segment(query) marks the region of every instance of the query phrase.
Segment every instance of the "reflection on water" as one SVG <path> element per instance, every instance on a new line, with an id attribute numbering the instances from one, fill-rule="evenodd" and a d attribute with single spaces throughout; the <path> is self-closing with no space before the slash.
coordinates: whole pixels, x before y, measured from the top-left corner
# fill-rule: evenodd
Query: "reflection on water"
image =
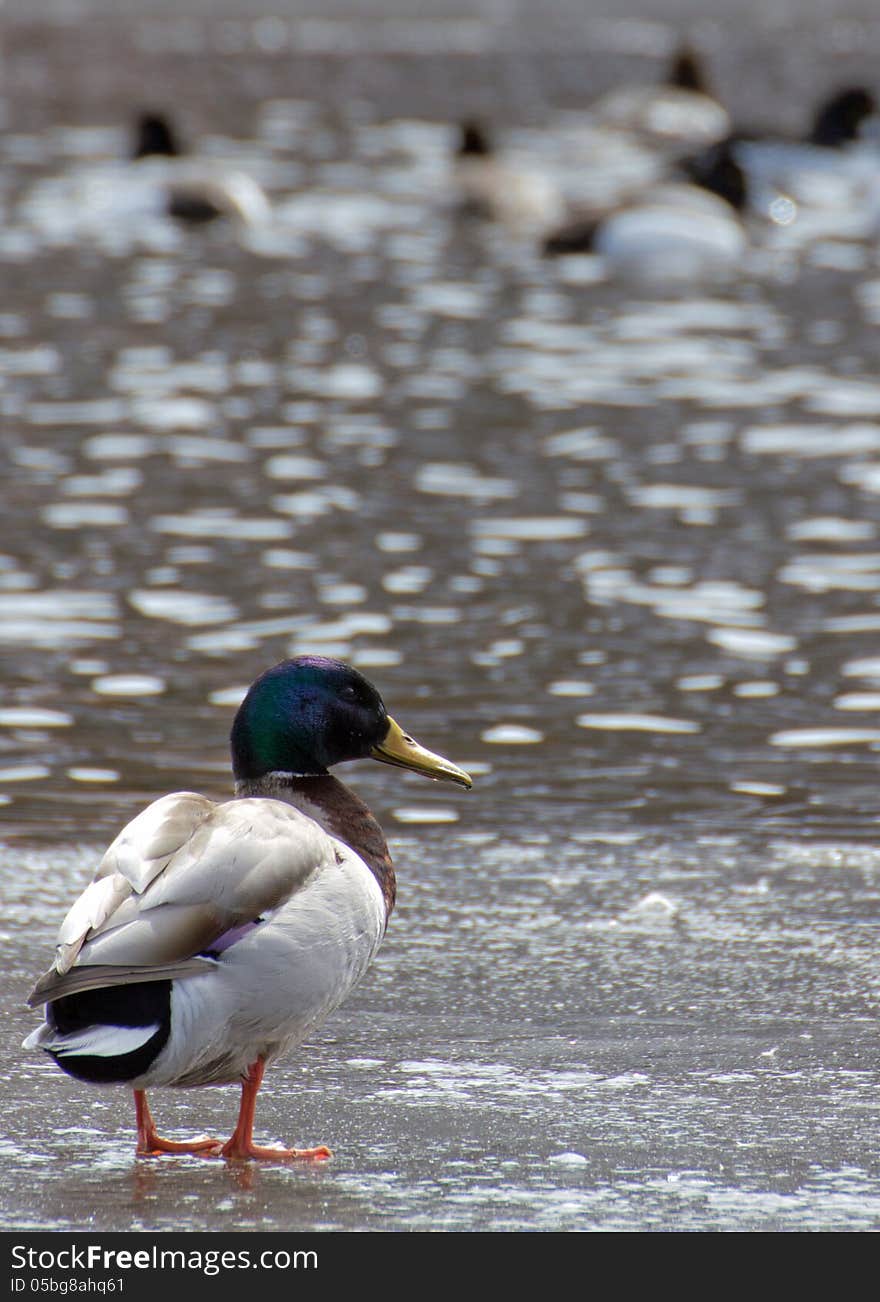
<path id="1" fill-rule="evenodd" d="M 195 151 L 259 180 L 272 204 L 260 221 L 185 228 L 165 215 L 152 176 L 127 163 L 119 103 L 150 99 L 204 56 L 198 28 L 140 20 L 123 38 L 124 97 L 110 67 L 85 100 L 56 28 L 38 54 L 13 26 L 2 158 L 0 385 L 4 509 L 0 521 L 0 761 L 8 1002 L 15 1011 L 48 952 L 60 912 L 91 870 L 96 851 L 147 798 L 178 786 L 227 791 L 226 732 L 245 685 L 273 660 L 311 650 L 353 659 L 426 741 L 452 753 L 478 780 L 466 802 L 366 767 L 349 774 L 390 830 L 401 866 L 402 905 L 375 973 L 300 1060 L 274 1068 L 263 1124 L 290 1142 L 330 1142 L 339 1156 L 326 1170 L 228 1172 L 206 1162 L 132 1163 L 130 1124 L 117 1098 L 91 1093 L 16 1050 L 28 1016 L 17 1011 L 7 1061 L 21 1127 L 6 1139 L 5 1225 L 241 1228 L 870 1228 L 880 1219 L 880 1136 L 871 1124 L 877 987 L 870 946 L 878 900 L 877 819 L 880 386 L 876 383 L 877 244 L 864 156 L 838 204 L 829 185 L 801 186 L 795 220 L 749 219 L 749 244 L 736 276 L 657 286 L 614 276 L 596 255 L 545 260 L 534 235 L 463 215 L 455 203 L 451 158 L 462 66 L 377 51 L 372 98 L 359 61 L 331 60 L 333 77 L 270 41 L 295 28 L 225 24 L 224 103 L 207 105 L 198 77 L 179 106 Z M 541 169 L 580 203 L 657 172 L 657 153 L 635 138 L 580 133 L 524 84 L 509 154 Z M 672 39 L 664 27 L 593 27 L 629 77 Z M 207 1090 L 156 1102 L 180 1130 L 222 1128 L 234 1102 Z M 734 83 L 743 41 L 717 50 L 719 79 Z M 75 122 L 48 92 L 50 75 L 70 78 Z M 544 51 L 532 65 L 549 87 L 566 61 Z M 572 150 L 591 147 L 591 166 L 572 167 Z M 805 31 L 800 64 L 817 57 Z"/>

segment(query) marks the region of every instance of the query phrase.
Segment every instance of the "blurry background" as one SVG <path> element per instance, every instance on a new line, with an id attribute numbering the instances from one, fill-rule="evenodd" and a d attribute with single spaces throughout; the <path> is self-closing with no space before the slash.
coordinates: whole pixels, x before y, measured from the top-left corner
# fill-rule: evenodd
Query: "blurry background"
<path id="1" fill-rule="evenodd" d="M 612 4 L 363 4 L 13 3 L 0 7 L 0 659 L 0 887 L 6 910 L 6 1178 L 1 1198 L 6 1227 L 443 1229 L 876 1228 L 880 1215 L 876 1024 L 880 706 L 880 386 L 878 382 L 880 155 L 870 112 L 842 150 L 803 147 L 820 103 L 842 87 L 879 93 L 880 21 L 867 3 L 762 5 Z M 343 772 L 386 827 L 400 873 L 400 905 L 374 972 L 311 1046 L 268 1080 L 258 1124 L 289 1142 L 328 1142 L 338 1155 L 325 1170 L 229 1171 L 209 1162 L 134 1163 L 129 1100 L 88 1091 L 17 1048 L 33 1021 L 22 1001 L 49 957 L 59 917 L 122 822 L 167 789 L 229 792 L 227 729 L 244 688 L 269 663 L 308 650 L 346 657 L 368 673 L 403 726 L 475 775 L 468 797 L 368 764 Z M 741 126 L 771 136 L 769 153 L 739 148 L 750 192 L 744 212 L 670 206 L 656 188 Z M 637 202 L 639 250 L 661 230 L 657 256 L 646 269 L 619 234 L 597 249 L 548 258 L 544 241 L 562 225 Z M 234 1090 L 156 1097 L 165 1129 L 222 1131 L 235 1113 Z M 716 115 L 648 104 L 685 41 L 700 61 Z M 130 160 L 137 117 L 165 113 L 191 160 Z M 498 148 L 463 177 L 455 154 L 467 119 Z M 177 217 L 198 184 L 221 215 L 197 224 Z M 636 95 L 631 115 L 602 98 L 626 87 Z"/>

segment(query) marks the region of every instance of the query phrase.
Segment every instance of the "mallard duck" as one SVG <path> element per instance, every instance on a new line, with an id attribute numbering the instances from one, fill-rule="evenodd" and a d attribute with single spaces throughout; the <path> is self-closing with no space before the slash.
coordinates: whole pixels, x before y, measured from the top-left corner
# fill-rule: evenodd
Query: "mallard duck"
<path id="1" fill-rule="evenodd" d="M 30 994 L 29 1005 L 46 1004 L 45 1021 L 23 1044 L 46 1051 L 65 1072 L 90 1084 L 125 1084 L 134 1090 L 138 1156 L 200 1152 L 230 1159 L 326 1158 L 330 1150 L 260 1147 L 253 1143 L 254 1106 L 266 1066 L 318 1027 L 365 973 L 382 940 L 395 899 L 395 874 L 382 830 L 366 805 L 327 771 L 336 762 L 368 757 L 471 788 L 467 773 L 419 745 L 390 718 L 376 688 L 352 666 L 324 657 L 304 656 L 277 664 L 254 681 L 237 712 L 230 737 L 236 797 L 221 804 L 188 790 L 163 796 L 137 815 L 111 843 L 91 883 L 70 909 L 60 928 L 55 961 Z M 226 1143 L 211 1138 L 179 1143 L 159 1137 L 145 1094 L 152 1087 L 241 1083 L 241 1106 L 235 1131 Z"/>
<path id="2" fill-rule="evenodd" d="M 499 155 L 484 127 L 477 120 L 469 119 L 461 124 L 453 168 L 456 188 L 463 213 L 499 222 L 515 233 L 530 234 L 562 219 L 565 209 L 562 193 L 549 177 L 508 155 Z"/>
<path id="3" fill-rule="evenodd" d="M 222 166 L 215 161 L 185 156 L 176 131 L 165 114 L 148 111 L 140 114 L 135 124 L 132 160 L 144 168 L 150 168 L 149 179 L 159 182 L 166 214 L 188 224 L 201 224 L 222 217 L 227 217 L 245 226 L 258 226 L 270 219 L 271 207 L 264 191 L 254 179 L 239 169 Z"/>
<path id="4" fill-rule="evenodd" d="M 697 54 L 689 45 L 682 45 L 675 53 L 663 81 L 656 85 L 627 86 L 613 90 L 594 102 L 590 110 L 592 118 L 609 126 L 638 133 L 659 143 L 697 146 L 714 142 L 724 137 L 730 130 L 730 115 L 713 95 Z"/>
<path id="5" fill-rule="evenodd" d="M 600 256 L 611 273 L 650 279 L 674 280 L 726 274 L 738 264 L 747 247 L 746 231 L 740 215 L 747 201 L 742 172 L 730 158 L 727 167 L 719 167 L 718 175 L 708 179 L 694 175 L 694 183 L 666 182 L 648 188 L 629 200 L 602 214 L 587 214 L 560 227 L 544 239 L 543 254 L 553 257 L 592 252 Z"/>
<path id="6" fill-rule="evenodd" d="M 809 214 L 812 220 L 805 222 L 811 236 L 858 237 L 872 230 L 880 203 L 876 143 L 870 139 L 872 126 L 876 127 L 877 105 L 874 97 L 865 87 L 853 86 L 838 90 L 816 105 L 810 127 L 802 138 L 781 136 L 777 131 L 738 126 L 724 141 L 683 161 L 693 174 L 709 175 L 716 170 L 720 150 L 740 168 L 746 177 L 752 209 L 772 215 L 778 198 L 786 199 L 793 214 L 802 206 L 799 222 Z M 816 224 L 815 218 L 824 213 L 826 219 Z"/>

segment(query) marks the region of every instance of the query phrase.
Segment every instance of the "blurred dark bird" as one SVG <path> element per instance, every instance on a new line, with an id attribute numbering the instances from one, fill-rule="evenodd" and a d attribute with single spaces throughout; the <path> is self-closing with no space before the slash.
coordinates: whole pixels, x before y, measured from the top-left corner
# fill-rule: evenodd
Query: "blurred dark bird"
<path id="1" fill-rule="evenodd" d="M 271 208 L 264 191 L 254 179 L 239 169 L 226 167 L 219 161 L 194 158 L 186 155 L 175 130 L 166 116 L 155 111 L 144 111 L 136 119 L 131 157 L 136 163 L 155 171 L 157 182 L 162 185 L 166 196 L 165 209 L 169 216 L 190 224 L 203 224 L 222 217 L 229 218 L 247 226 L 263 223 L 270 217 Z"/>
<path id="2" fill-rule="evenodd" d="M 730 133 L 731 123 L 728 112 L 713 94 L 701 60 L 691 45 L 683 44 L 675 53 L 661 82 L 657 84 L 622 87 L 603 96 L 590 106 L 590 115 L 598 122 L 640 134 L 660 144 L 694 145 L 710 144 Z"/>
<path id="3" fill-rule="evenodd" d="M 878 112 L 874 96 L 863 87 L 852 87 L 836 92 L 817 109 L 811 129 L 807 138 L 808 143 L 825 148 L 838 148 L 857 140 L 866 121 Z"/>
<path id="4" fill-rule="evenodd" d="M 667 180 L 644 189 L 604 213 L 584 214 L 547 235 L 541 248 L 545 255 L 555 257 L 589 252 L 599 254 L 613 272 L 653 279 L 688 279 L 724 273 L 734 266 L 746 249 L 746 234 L 741 215 L 747 204 L 747 185 L 743 172 L 724 145 L 713 147 L 712 166 L 706 157 L 702 166 L 686 172 L 690 180 Z"/>
<path id="5" fill-rule="evenodd" d="M 731 186 L 739 184 L 730 166 L 732 161 L 745 179 L 751 209 L 772 217 L 782 198 L 788 224 L 796 220 L 806 232 L 859 236 L 872 232 L 880 212 L 880 152 L 865 130 L 878 111 L 874 96 L 864 87 L 849 87 L 834 92 L 816 107 L 810 126 L 803 137 L 784 136 L 767 129 L 739 128 L 722 142 L 699 151 L 680 161 L 685 172 L 729 198 Z"/>

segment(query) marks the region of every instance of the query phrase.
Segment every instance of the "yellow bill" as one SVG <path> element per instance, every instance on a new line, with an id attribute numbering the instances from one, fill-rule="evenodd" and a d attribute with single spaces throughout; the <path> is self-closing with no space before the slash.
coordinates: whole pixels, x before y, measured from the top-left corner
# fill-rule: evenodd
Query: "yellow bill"
<path id="1" fill-rule="evenodd" d="M 411 737 L 403 732 L 399 725 L 389 717 L 389 727 L 385 739 L 371 750 L 372 757 L 385 763 L 406 768 L 437 780 L 452 781 L 470 790 L 473 783 L 468 774 L 444 758 L 424 748 Z"/>

